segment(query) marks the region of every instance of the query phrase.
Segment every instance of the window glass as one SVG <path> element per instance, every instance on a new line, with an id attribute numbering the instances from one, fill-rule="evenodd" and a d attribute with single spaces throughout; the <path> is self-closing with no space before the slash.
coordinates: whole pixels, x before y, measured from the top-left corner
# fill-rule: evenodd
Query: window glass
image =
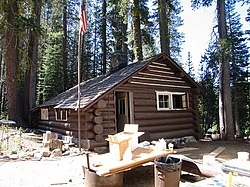
<path id="1" fill-rule="evenodd" d="M 160 110 L 164 110 L 179 109 L 183 109 L 188 108 L 187 96 L 189 96 L 185 93 L 177 92 L 166 92 L 162 91 L 158 92 L 156 90 L 157 98 L 157 109 Z"/>

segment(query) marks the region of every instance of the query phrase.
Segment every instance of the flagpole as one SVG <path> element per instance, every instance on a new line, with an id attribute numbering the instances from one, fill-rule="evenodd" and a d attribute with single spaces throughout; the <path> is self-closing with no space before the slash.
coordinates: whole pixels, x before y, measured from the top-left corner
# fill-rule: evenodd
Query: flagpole
<path id="1" fill-rule="evenodd" d="M 81 82 L 81 69 L 82 51 L 82 38 L 84 33 L 85 33 L 87 26 L 87 21 L 86 12 L 84 4 L 84 0 L 82 0 L 80 6 L 80 25 L 79 30 L 78 47 L 78 98 L 77 103 L 78 107 L 77 112 L 78 110 L 77 116 L 78 114 L 78 143 L 80 153 L 81 151 L 81 121 L 80 117 L 81 101 L 80 103 L 81 97 L 81 90 L 80 86 Z M 85 129 L 86 131 L 86 126 Z M 85 137 L 86 139 L 86 136 Z"/>
<path id="2" fill-rule="evenodd" d="M 82 38 L 81 29 L 79 29 L 79 33 L 78 46 L 78 103 L 77 101 L 78 105 L 78 111 L 77 109 L 78 113 L 78 141 L 79 151 L 81 151 L 81 124 L 80 111 L 81 107 L 80 103 L 81 97 L 81 91 L 80 87 L 81 79 L 81 61 L 82 53 L 81 49 L 82 43 Z"/>

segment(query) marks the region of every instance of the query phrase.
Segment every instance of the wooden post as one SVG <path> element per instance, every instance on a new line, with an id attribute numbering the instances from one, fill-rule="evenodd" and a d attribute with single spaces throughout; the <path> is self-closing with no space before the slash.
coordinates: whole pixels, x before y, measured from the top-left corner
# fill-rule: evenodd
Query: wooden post
<path id="1" fill-rule="evenodd" d="M 80 105 L 81 92 L 80 88 L 81 78 L 81 52 L 82 38 L 81 29 L 79 29 L 79 33 L 78 48 L 78 103 L 77 101 L 78 105 L 78 111 L 77 109 L 78 113 L 77 112 L 78 116 L 78 141 L 79 151 L 81 151 L 81 127 L 80 110 L 81 106 Z"/>

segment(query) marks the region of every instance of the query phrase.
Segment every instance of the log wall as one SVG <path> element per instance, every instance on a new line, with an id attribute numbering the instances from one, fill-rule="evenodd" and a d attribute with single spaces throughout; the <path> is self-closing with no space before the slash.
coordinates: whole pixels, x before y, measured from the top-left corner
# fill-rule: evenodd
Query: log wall
<path id="1" fill-rule="evenodd" d="M 197 106 L 198 106 L 197 94 L 195 93 L 195 89 L 191 88 L 191 86 L 181 78 L 179 73 L 173 71 L 163 62 L 154 62 L 143 70 L 139 72 L 124 84 L 119 87 L 119 89 L 128 91 L 133 92 L 134 116 L 134 123 L 139 124 L 139 130 L 143 132 L 148 131 L 152 140 L 156 140 L 160 138 L 173 138 L 187 136 L 191 135 L 196 137 L 199 132 L 198 110 Z M 188 104 L 189 108 L 182 110 L 157 111 L 156 95 L 156 91 L 183 92 L 188 93 Z"/>
<path id="2" fill-rule="evenodd" d="M 156 140 L 160 138 L 174 138 L 192 135 L 198 138 L 199 131 L 198 104 L 197 93 L 196 88 L 192 88 L 187 82 L 182 79 L 182 73 L 173 71 L 163 60 L 158 62 L 153 62 L 143 69 L 135 74 L 123 84 L 119 85 L 116 89 L 109 92 L 85 111 L 81 111 L 81 138 L 84 139 L 83 144 L 85 148 L 90 149 L 101 146 L 107 146 L 108 142 L 104 139 L 110 134 L 115 134 L 116 132 L 115 92 L 133 92 L 133 105 L 134 123 L 139 124 L 139 130 L 143 132 L 148 131 L 150 134 L 152 140 Z M 51 107 L 49 110 L 49 121 L 43 120 L 38 121 L 38 127 L 67 135 L 78 137 L 78 128 L 77 111 L 69 109 L 67 121 L 56 121 L 54 109 Z M 179 110 L 157 111 L 156 95 L 156 91 L 181 92 L 188 93 L 188 109 Z"/>

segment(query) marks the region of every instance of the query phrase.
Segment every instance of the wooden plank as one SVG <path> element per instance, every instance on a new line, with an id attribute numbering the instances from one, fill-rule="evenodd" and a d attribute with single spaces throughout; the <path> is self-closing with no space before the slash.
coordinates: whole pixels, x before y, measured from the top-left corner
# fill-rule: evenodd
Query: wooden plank
<path id="1" fill-rule="evenodd" d="M 208 154 L 216 157 L 220 154 L 225 150 L 225 147 L 218 147 L 218 148 L 211 152 L 212 153 Z"/>
<path id="2" fill-rule="evenodd" d="M 163 156 L 167 156 L 169 154 L 174 153 L 171 151 L 160 151 L 148 149 L 147 148 L 137 147 L 132 153 L 132 159 L 130 160 L 124 160 L 120 161 L 116 160 L 113 159 L 111 154 L 107 153 L 102 155 L 95 156 L 94 161 L 90 161 L 91 164 L 90 169 L 94 171 L 100 176 L 106 176 L 115 173 L 123 171 L 139 166 L 143 164 L 154 160 L 155 158 Z M 84 163 L 84 167 L 87 167 L 86 163 Z"/>

